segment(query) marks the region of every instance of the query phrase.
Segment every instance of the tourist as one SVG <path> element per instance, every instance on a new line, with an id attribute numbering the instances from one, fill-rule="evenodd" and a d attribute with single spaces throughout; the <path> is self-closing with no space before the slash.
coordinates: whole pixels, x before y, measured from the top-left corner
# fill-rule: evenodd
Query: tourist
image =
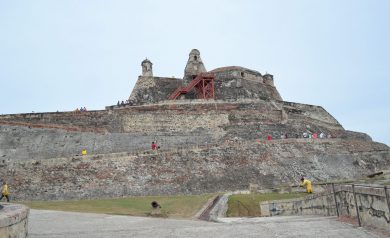
<path id="1" fill-rule="evenodd" d="M 318 134 L 316 133 L 314 133 L 312 137 L 312 138 L 317 139 L 318 138 Z"/>
<path id="2" fill-rule="evenodd" d="M 321 140 L 322 139 L 325 138 L 325 135 L 322 131 L 319 136 Z"/>
<path id="3" fill-rule="evenodd" d="M 267 139 L 268 141 L 272 140 L 272 136 L 269 134 L 268 133 Z"/>
<path id="4" fill-rule="evenodd" d="M 83 112 L 84 111 L 83 107 L 80 107 L 80 112 Z"/>
<path id="5" fill-rule="evenodd" d="M 117 106 L 120 106 L 120 101 L 118 99 Z"/>
<path id="6" fill-rule="evenodd" d="M 155 142 L 153 141 L 151 145 L 152 150 L 156 150 L 157 146 Z"/>
<path id="7" fill-rule="evenodd" d="M 303 138 L 308 138 L 308 133 L 306 132 L 303 133 Z"/>
<path id="8" fill-rule="evenodd" d="M 87 110 L 85 106 L 84 105 L 83 111 L 86 112 Z"/>
<path id="9" fill-rule="evenodd" d="M 1 197 L 0 198 L 0 202 L 4 196 L 5 197 L 6 197 L 8 203 L 9 201 L 9 195 L 8 186 L 6 181 L 3 182 Z"/>
<path id="10" fill-rule="evenodd" d="M 306 179 L 303 177 L 301 178 L 301 182 L 300 186 L 304 187 L 304 186 L 306 187 L 306 191 L 307 193 L 311 193 L 313 192 L 311 182 L 310 180 Z"/>

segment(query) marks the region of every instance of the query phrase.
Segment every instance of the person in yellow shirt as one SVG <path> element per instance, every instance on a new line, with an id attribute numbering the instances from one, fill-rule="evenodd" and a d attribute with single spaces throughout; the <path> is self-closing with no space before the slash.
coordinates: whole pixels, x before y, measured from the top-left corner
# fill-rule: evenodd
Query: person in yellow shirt
<path id="1" fill-rule="evenodd" d="M 313 192 L 311 182 L 310 180 L 306 179 L 303 176 L 301 179 L 301 184 L 299 185 L 303 187 L 306 186 L 306 191 L 307 193 L 311 193 Z"/>
<path id="2" fill-rule="evenodd" d="M 3 184 L 2 189 L 2 193 L 0 198 L 0 202 L 4 196 L 5 197 L 6 197 L 8 203 L 9 201 L 9 195 L 8 186 L 6 181 L 4 181 Z"/>

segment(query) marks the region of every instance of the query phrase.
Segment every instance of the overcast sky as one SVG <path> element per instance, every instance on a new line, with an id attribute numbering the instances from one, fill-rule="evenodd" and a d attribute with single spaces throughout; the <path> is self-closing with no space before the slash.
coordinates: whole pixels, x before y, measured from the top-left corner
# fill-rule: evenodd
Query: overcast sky
<path id="1" fill-rule="evenodd" d="M 286 1 L 231 0 L 155 1 L 43 0 L 25 1 L 11 0 L 0 0 L 0 114 L 37 112 L 66 111 L 82 106 L 97 110 L 128 98 L 141 70 L 140 62 L 146 57 L 153 62 L 154 76 L 182 77 L 189 52 L 194 48 L 199 49 L 207 71 L 217 67 L 236 65 L 273 74 L 276 87 L 284 100 L 321 106 L 334 116 L 346 129 L 368 133 L 375 140 L 390 145 L 390 98 L 389 94 L 390 48 L 390 1 L 382 0 Z"/>

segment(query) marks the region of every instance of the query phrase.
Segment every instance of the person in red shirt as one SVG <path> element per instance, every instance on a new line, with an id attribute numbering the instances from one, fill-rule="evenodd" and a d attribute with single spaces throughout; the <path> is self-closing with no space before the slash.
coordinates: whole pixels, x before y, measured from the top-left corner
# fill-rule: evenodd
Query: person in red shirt
<path id="1" fill-rule="evenodd" d="M 268 135 L 267 138 L 267 140 L 272 140 L 272 136 L 270 135 Z"/>
<path id="2" fill-rule="evenodd" d="M 153 141 L 151 145 L 152 150 L 156 150 L 157 146 L 154 141 Z"/>

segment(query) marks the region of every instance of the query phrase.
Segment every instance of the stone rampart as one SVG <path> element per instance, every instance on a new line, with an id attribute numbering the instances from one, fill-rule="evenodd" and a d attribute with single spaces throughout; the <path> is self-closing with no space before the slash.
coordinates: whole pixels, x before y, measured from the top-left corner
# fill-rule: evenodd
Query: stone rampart
<path id="1" fill-rule="evenodd" d="M 232 100 L 247 99 L 282 100 L 282 98 L 274 85 L 269 83 L 264 82 L 260 73 L 247 69 L 235 69 L 237 70 L 218 72 L 216 74 L 214 90 L 215 90 L 215 100 Z M 156 77 L 146 76 L 140 76 L 137 81 L 135 86 L 129 98 L 130 104 L 134 105 L 151 104 L 161 102 L 167 100 L 172 93 L 178 88 L 184 86 L 184 81 L 179 78 Z M 196 99 L 196 94 L 189 92 L 188 94 L 181 96 L 187 100 L 192 99 Z"/>
<path id="2" fill-rule="evenodd" d="M 29 208 L 25 206 L 17 204 L 4 203 L 0 203 L 0 237 L 9 238 L 18 238 L 27 237 L 28 233 L 28 222 Z"/>
<path id="3" fill-rule="evenodd" d="M 216 144 L 235 139 L 244 140 L 265 139 L 269 133 L 276 140 L 286 133 L 291 137 L 301 136 L 304 131 L 323 132 L 339 138 L 347 133 L 336 120 L 323 109 L 316 106 L 259 100 L 244 100 L 237 102 L 211 101 L 206 102 L 192 101 L 163 102 L 159 104 L 128 107 L 111 110 L 83 112 L 43 113 L 37 113 L 6 115 L 0 116 L 0 159 L 7 160 L 19 160 L 64 157 L 75 155 L 84 149 L 93 154 L 101 154 L 123 152 L 129 152 L 148 149 L 152 141 L 157 141 L 160 146 L 164 148 L 212 144 Z"/>
<path id="4" fill-rule="evenodd" d="M 7 177 L 10 189 L 14 199 L 19 200 L 53 200 L 84 199 L 127 196 L 132 195 L 185 194 L 197 194 L 246 189 L 250 183 L 258 184 L 263 187 L 273 187 L 278 185 L 291 183 L 304 174 L 316 181 L 357 178 L 390 165 L 390 150 L 384 145 L 372 142 L 361 147 L 353 141 L 331 140 L 314 141 L 308 140 L 296 141 L 292 139 L 260 143 L 254 142 L 229 142 L 218 145 L 174 148 L 161 150 L 156 153 L 150 150 L 131 153 L 122 153 L 103 155 L 91 155 L 49 159 L 1 162 L 0 177 Z"/>
<path id="5" fill-rule="evenodd" d="M 18 200 L 45 200 L 80 199 L 137 195 L 178 194 L 197 194 L 201 193 L 244 189 L 251 183 L 272 187 L 294 181 L 304 174 L 318 181 L 333 179 L 351 179 L 389 166 L 389 149 L 385 144 L 376 143 L 357 133 L 349 139 L 348 134 L 336 120 L 321 107 L 309 105 L 275 101 L 246 99 L 232 102 L 224 101 L 165 101 L 158 104 L 153 104 L 100 111 L 4 115 L 0 116 L 0 177 L 7 177 L 14 198 Z M 331 139 L 307 139 L 300 136 L 305 131 L 312 132 L 322 132 L 333 135 Z M 153 140 L 161 147 L 157 154 L 151 154 L 150 146 Z M 88 150 L 88 156 L 80 156 L 82 150 Z M 273 140 L 267 141 L 267 135 L 272 135 Z M 286 134 L 289 139 L 279 139 Z"/>

